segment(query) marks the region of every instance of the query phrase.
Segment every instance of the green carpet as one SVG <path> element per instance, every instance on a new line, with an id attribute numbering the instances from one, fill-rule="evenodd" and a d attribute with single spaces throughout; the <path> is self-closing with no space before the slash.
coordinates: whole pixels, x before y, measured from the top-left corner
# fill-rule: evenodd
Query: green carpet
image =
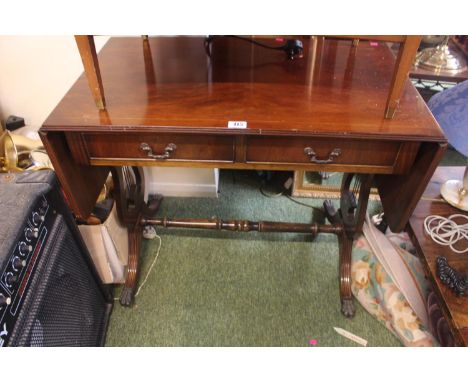
<path id="1" fill-rule="evenodd" d="M 464 166 L 468 164 L 468 158 L 464 156 L 451 147 L 449 147 L 446 151 L 443 158 L 440 163 L 439 166 Z"/>
<path id="2" fill-rule="evenodd" d="M 116 302 L 111 318 L 107 336 L 107 346 L 308 346 L 311 339 L 317 340 L 317 346 L 356 346 L 333 330 L 334 326 L 343 328 L 368 340 L 368 346 L 400 346 L 400 342 L 381 324 L 356 303 L 357 311 L 354 319 L 345 319 L 340 312 L 338 281 L 338 244 L 335 235 L 319 235 L 313 243 L 307 235 L 290 234 L 213 232 L 193 230 L 157 229 L 163 243 L 158 260 L 146 284 L 141 291 L 133 308 L 123 308 Z M 312 222 L 312 209 L 295 203 L 285 197 L 267 198 L 258 191 L 261 183 L 257 173 L 245 171 L 221 171 L 219 198 L 165 198 L 158 216 L 182 217 L 209 217 L 306 222 Z M 158 246 L 158 239 L 143 242 L 141 274 L 140 281 L 145 276 Z M 301 199 L 305 203 L 321 207 L 321 200 Z M 315 220 L 322 219 L 321 213 L 315 213 Z"/>

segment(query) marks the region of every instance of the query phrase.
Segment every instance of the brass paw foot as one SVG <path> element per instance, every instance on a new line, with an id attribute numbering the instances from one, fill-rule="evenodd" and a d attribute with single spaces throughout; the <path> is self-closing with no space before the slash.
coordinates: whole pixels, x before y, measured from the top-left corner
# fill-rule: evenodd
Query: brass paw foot
<path id="1" fill-rule="evenodd" d="M 133 305 L 134 296 L 134 292 L 133 288 L 130 288 L 126 286 L 124 286 L 121 293 L 119 300 L 120 304 L 125 307 L 131 307 L 132 303 Z"/>
<path id="2" fill-rule="evenodd" d="M 341 300 L 341 311 L 346 318 L 353 318 L 355 314 L 355 309 L 353 299 L 346 298 Z"/>

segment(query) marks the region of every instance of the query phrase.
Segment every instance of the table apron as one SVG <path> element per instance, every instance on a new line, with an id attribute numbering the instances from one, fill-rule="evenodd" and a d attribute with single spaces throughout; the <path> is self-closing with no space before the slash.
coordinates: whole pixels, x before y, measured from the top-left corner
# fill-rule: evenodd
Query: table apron
<path id="1" fill-rule="evenodd" d="M 99 166 L 149 166 L 239 169 L 252 169 L 292 171 L 296 170 L 388 174 L 401 174 L 409 172 L 420 146 L 420 142 L 391 141 L 366 139 L 289 136 L 257 136 L 160 133 L 94 133 L 66 132 L 66 139 L 74 160 L 77 164 Z"/>

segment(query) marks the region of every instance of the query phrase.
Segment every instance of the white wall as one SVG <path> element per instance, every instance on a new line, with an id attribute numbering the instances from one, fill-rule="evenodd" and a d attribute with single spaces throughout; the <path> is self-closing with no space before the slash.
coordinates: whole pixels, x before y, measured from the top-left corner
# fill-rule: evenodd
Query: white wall
<path id="1" fill-rule="evenodd" d="M 0 36 L 0 119 L 3 123 L 9 115 L 16 115 L 25 118 L 25 122 L 28 127 L 22 131 L 37 131 L 54 108 L 83 71 L 81 59 L 73 36 Z M 218 174 L 217 170 L 203 169 L 165 168 L 151 168 L 146 171 L 147 190 L 151 193 L 160 193 L 173 196 L 217 196 Z M 99 51 L 109 38 L 104 36 L 95 37 L 96 49 Z"/>
<path id="2" fill-rule="evenodd" d="M 145 188 L 146 194 L 161 194 L 166 196 L 185 197 L 217 197 L 218 193 L 219 169 L 187 168 L 163 167 L 145 167 Z"/>
<path id="3" fill-rule="evenodd" d="M 83 71 L 82 63 L 73 36 L 0 36 L 0 117 L 3 122 L 10 115 L 17 115 L 25 118 L 26 124 L 38 129 L 53 109 Z M 97 50 L 100 50 L 109 37 L 97 36 L 95 40 Z"/>

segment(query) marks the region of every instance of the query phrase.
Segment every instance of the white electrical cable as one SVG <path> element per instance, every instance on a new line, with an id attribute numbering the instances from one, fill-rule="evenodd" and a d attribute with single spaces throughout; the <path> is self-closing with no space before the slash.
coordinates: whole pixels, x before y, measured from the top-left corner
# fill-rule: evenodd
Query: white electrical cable
<path id="1" fill-rule="evenodd" d="M 159 240 L 159 243 L 158 248 L 156 252 L 155 258 L 154 258 L 152 263 L 143 281 L 137 290 L 137 291 L 135 295 L 136 298 L 147 281 L 152 270 L 158 258 L 160 252 L 162 241 L 162 240 L 160 236 L 156 234 L 156 238 L 160 239 Z"/>
<path id="2" fill-rule="evenodd" d="M 458 214 L 453 214 L 447 218 L 436 215 L 428 215 L 424 221 L 424 227 L 427 234 L 437 243 L 441 245 L 448 246 L 455 252 L 460 254 L 468 252 L 468 247 L 463 250 L 454 249 L 454 244 L 464 239 L 468 241 L 468 219 L 468 215 Z M 454 221 L 453 218 L 462 218 L 467 220 L 467 223 L 463 224 L 459 224 Z"/>
<path id="3" fill-rule="evenodd" d="M 159 243 L 158 248 L 156 252 L 155 257 L 145 277 L 134 296 L 135 297 L 137 297 L 143 287 L 147 281 L 152 270 L 154 266 L 155 265 L 159 255 L 162 243 L 162 240 L 160 236 L 156 234 L 156 236 L 155 237 L 159 239 Z M 118 298 L 114 298 L 115 301 L 117 301 L 120 299 Z"/>

